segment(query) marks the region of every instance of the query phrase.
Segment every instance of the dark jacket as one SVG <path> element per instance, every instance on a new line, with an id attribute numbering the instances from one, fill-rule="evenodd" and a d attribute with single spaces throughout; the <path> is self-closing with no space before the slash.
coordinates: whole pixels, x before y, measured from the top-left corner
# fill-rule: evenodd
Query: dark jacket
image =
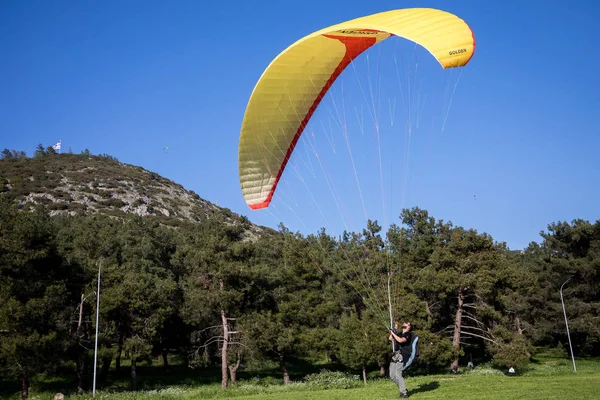
<path id="1" fill-rule="evenodd" d="M 412 349 L 411 348 L 411 342 L 413 337 L 413 333 L 409 331 L 405 333 L 401 332 L 397 333 L 400 338 L 404 338 L 408 339 L 404 342 L 400 343 L 393 339 L 394 348 L 394 352 L 399 352 L 402 356 L 403 360 L 408 360 L 411 354 Z"/>

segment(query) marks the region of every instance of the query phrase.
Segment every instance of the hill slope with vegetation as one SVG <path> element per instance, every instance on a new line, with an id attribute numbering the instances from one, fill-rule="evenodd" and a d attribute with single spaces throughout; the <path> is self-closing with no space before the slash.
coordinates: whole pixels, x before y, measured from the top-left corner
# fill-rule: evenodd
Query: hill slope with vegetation
<path id="1" fill-rule="evenodd" d="M 46 149 L 39 145 L 33 158 L 27 158 L 23 152 L 4 150 L 0 162 L 0 192 L 3 192 L 23 210 L 32 210 L 41 205 L 52 215 L 69 215 L 100 214 L 121 217 L 126 214 L 158 217 L 162 223 L 173 225 L 180 221 L 196 222 L 217 216 L 228 223 L 238 224 L 246 221 L 245 217 L 237 215 L 227 208 L 219 207 L 202 198 L 193 191 L 186 190 L 183 186 L 141 167 L 120 162 L 110 155 L 92 155 L 86 150 L 80 154 L 58 154 L 51 147 Z M 253 234 L 259 234 L 268 228 L 247 224 Z"/>

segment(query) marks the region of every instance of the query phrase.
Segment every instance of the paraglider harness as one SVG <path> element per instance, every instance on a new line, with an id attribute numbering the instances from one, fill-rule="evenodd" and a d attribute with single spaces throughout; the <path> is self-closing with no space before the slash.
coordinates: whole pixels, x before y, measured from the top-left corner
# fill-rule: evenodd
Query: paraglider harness
<path id="1" fill-rule="evenodd" d="M 409 344 L 411 351 L 410 355 L 407 360 L 403 360 L 402 353 L 401 355 L 400 350 L 393 351 L 392 360 L 393 362 L 404 361 L 402 371 L 406 370 L 417 360 L 419 356 L 419 352 L 418 345 L 419 337 L 412 332 L 411 333 L 411 340 Z M 398 334 L 397 332 L 394 328 L 394 333 Z"/>

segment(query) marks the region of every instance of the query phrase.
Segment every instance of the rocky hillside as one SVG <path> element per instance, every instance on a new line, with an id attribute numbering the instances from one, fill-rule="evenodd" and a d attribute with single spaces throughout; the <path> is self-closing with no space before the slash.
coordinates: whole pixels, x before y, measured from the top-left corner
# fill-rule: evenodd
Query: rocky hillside
<path id="1" fill-rule="evenodd" d="M 208 202 L 192 191 L 186 190 L 183 186 L 140 167 L 123 163 L 108 155 L 95 156 L 85 152 L 81 154 L 59 154 L 51 153 L 30 158 L 21 157 L 4 157 L 0 162 L 0 192 L 7 196 L 23 210 L 27 210 L 43 205 L 51 215 L 68 214 L 72 215 L 100 213 L 118 217 L 127 213 L 160 218 L 165 221 L 185 221 L 194 222 L 213 217 L 218 217 L 231 224 L 246 222 L 244 217 Z M 270 229 L 249 224 L 251 231 L 258 234 Z"/>

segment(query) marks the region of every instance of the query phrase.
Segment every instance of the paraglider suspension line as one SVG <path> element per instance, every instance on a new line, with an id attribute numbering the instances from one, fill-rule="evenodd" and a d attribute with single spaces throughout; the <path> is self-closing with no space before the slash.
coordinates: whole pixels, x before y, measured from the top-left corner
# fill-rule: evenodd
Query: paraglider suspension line
<path id="1" fill-rule="evenodd" d="M 389 308 L 390 326 L 390 330 L 394 329 L 393 328 L 393 320 L 392 307 L 391 294 L 390 285 L 392 273 L 390 271 L 388 274 L 387 290 L 388 292 L 388 304 Z M 394 350 L 394 342 L 392 339 L 392 353 Z"/>

